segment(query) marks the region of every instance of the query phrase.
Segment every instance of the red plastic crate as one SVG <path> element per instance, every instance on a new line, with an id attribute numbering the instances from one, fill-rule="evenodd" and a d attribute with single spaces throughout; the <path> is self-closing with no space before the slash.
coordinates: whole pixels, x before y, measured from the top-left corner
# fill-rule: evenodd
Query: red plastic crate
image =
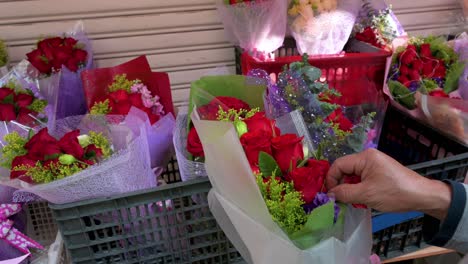
<path id="1" fill-rule="evenodd" d="M 384 78 L 387 58 L 392 54 L 383 50 L 375 53 L 349 53 L 338 55 L 309 56 L 309 62 L 314 66 L 322 70 L 322 77 L 321 81 L 327 81 L 329 85 L 342 93 L 339 103 L 343 105 L 353 105 L 360 104 L 366 95 L 379 96 L 383 96 L 383 92 Z M 278 57 L 274 59 L 261 60 L 252 56 L 247 52 L 243 52 L 240 57 L 242 73 L 246 74 L 253 69 L 263 69 L 274 76 L 282 71 L 284 65 L 297 61 L 303 60 L 300 55 Z M 289 49 L 292 47 L 282 47 L 285 48 Z"/>

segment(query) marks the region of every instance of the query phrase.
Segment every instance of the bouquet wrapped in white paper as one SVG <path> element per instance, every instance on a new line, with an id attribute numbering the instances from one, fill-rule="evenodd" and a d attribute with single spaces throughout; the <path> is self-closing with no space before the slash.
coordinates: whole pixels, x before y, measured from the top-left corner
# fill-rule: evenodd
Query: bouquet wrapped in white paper
<path id="1" fill-rule="evenodd" d="M 275 120 L 268 119 L 263 111 L 263 97 L 260 93 L 255 96 L 248 84 L 234 83 L 226 81 L 235 79 L 231 76 L 211 78 L 209 88 L 202 86 L 192 88 L 191 118 L 200 138 L 203 148 L 206 171 L 213 187 L 209 194 L 209 202 L 211 211 L 226 234 L 247 262 L 252 263 L 368 263 L 372 245 L 371 236 L 370 211 L 339 204 L 326 194 L 324 180 L 330 165 L 318 149 L 314 149 L 300 112 L 294 111 Z M 237 98 L 220 98 L 209 94 L 210 90 L 221 91 L 215 83 L 225 91 L 237 94 Z M 209 109 L 217 109 L 215 118 L 211 115 Z M 263 82 L 257 79 L 256 84 Z M 255 80 L 248 76 L 247 80 Z"/>

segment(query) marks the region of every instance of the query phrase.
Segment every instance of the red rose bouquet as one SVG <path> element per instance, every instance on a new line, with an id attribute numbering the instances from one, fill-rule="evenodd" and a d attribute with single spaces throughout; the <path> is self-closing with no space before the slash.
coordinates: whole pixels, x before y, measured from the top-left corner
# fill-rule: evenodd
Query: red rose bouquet
<path id="1" fill-rule="evenodd" d="M 330 165 L 323 157 L 321 150 L 312 150 L 308 137 L 308 132 L 299 112 L 294 112 L 274 120 L 268 118 L 261 105 L 251 105 L 247 101 L 235 103 L 236 106 L 246 104 L 250 106 L 241 108 L 217 106 L 216 121 L 210 120 L 213 115 L 205 114 L 206 109 L 212 109 L 213 98 L 207 98 L 208 104 L 199 104 L 195 99 L 192 120 L 199 134 L 204 152 L 206 170 L 213 187 L 209 195 L 210 208 L 217 221 L 236 245 L 244 245 L 238 248 L 244 257 L 254 263 L 314 263 L 331 256 L 337 256 L 333 263 L 344 263 L 351 258 L 364 260 L 369 258 L 371 245 L 370 215 L 367 210 L 360 210 L 338 204 L 326 194 L 324 183 Z M 200 91 L 200 82 L 192 84 L 193 95 L 208 95 Z M 225 86 L 217 86 L 227 90 L 231 86 L 227 81 Z M 258 241 L 268 241 L 267 245 Z M 341 255 L 336 252 L 349 252 Z M 270 254 L 261 254 L 267 250 Z"/>
<path id="2" fill-rule="evenodd" d="M 113 120 L 96 116 L 76 116 L 58 120 L 56 126 L 51 128 L 42 128 L 35 132 L 31 130 L 27 133 L 23 131 L 13 132 L 3 137 L 0 161 L 1 166 L 8 169 L 10 176 L 10 180 L 0 180 L 0 184 L 14 187 L 20 189 L 14 193 L 14 199 L 18 202 L 25 202 L 37 199 L 37 196 L 54 203 L 65 203 L 116 194 L 120 194 L 156 186 L 156 178 L 151 169 L 149 157 L 148 144 L 144 131 L 134 135 L 130 127 L 123 123 L 123 118 L 119 116 L 112 117 Z M 116 124 L 119 119 L 121 124 Z"/>
<path id="3" fill-rule="evenodd" d="M 32 127 L 39 124 L 47 122 L 46 108 L 48 104 L 37 88 L 32 84 L 28 84 L 21 80 L 14 78 L 12 72 L 0 80 L 0 122 L 13 122 L 21 126 Z"/>
<path id="4" fill-rule="evenodd" d="M 158 121 L 164 114 L 164 110 L 157 95 L 153 96 L 145 84 L 138 79 L 132 80 L 127 79 L 126 74 L 114 76 L 114 82 L 108 86 L 108 96 L 103 101 L 95 102 L 90 109 L 90 113 L 93 114 L 127 115 L 129 112 L 131 107 L 135 107 L 145 112 L 148 116 L 152 124 Z"/>
<path id="5" fill-rule="evenodd" d="M 394 39 L 405 34 L 403 28 L 391 9 L 383 1 L 381 2 L 365 0 L 359 15 L 358 20 L 354 27 L 353 34 L 356 40 L 367 43 L 375 47 L 392 51 L 393 48 L 392 43 Z"/>
<path id="6" fill-rule="evenodd" d="M 459 60 L 458 54 L 447 43 L 443 38 L 429 37 L 427 38 L 415 38 L 411 39 L 406 47 L 398 48 L 394 55 L 389 75 L 388 87 L 391 94 L 395 100 L 407 108 L 412 110 L 416 107 L 414 95 L 418 92 L 432 96 L 441 97 L 449 97 L 450 94 L 458 89 L 458 81 L 465 67 L 465 63 Z M 459 95 L 452 95 L 456 97 Z"/>
<path id="7" fill-rule="evenodd" d="M 64 118 L 70 116 L 85 114 L 86 110 L 82 84 L 80 77 L 80 72 L 85 69 L 90 69 L 93 65 L 93 56 L 90 42 L 84 32 L 84 28 L 82 23 L 78 22 L 70 32 L 66 33 L 60 33 L 56 35 L 39 40 L 31 52 L 27 53 L 27 61 L 23 61 L 15 69 L 34 81 L 41 91 L 47 91 L 46 99 L 51 102 L 57 102 L 55 111 L 58 119 Z M 26 68 L 26 73 L 21 69 Z"/>
<path id="8" fill-rule="evenodd" d="M 174 110 L 168 73 L 152 72 L 146 56 L 141 56 L 137 58 L 117 66 L 83 71 L 81 76 L 84 84 L 84 90 L 87 106 L 91 114 L 120 115 L 124 115 L 131 119 L 139 119 L 144 127 L 147 140 L 150 143 L 149 148 L 152 167 L 158 167 L 165 168 L 168 161 L 167 157 L 173 156 L 173 148 L 171 142 L 173 128 L 175 124 L 174 115 Z M 140 124 L 131 124 L 132 130 L 137 134 L 140 128 Z"/>
<path id="9" fill-rule="evenodd" d="M 466 60 L 468 56 L 468 38 L 465 34 L 451 43 L 442 38 L 435 37 L 417 38 L 411 38 L 406 46 L 402 46 L 395 51 L 388 78 L 388 88 L 387 92 L 396 103 L 415 117 L 449 134 L 458 138 L 464 142 L 468 142 L 468 137 L 465 133 L 464 124 L 468 122 L 465 117 L 467 110 L 462 102 L 457 102 L 462 99 L 467 100 L 468 83 L 466 79 L 468 72 Z"/>

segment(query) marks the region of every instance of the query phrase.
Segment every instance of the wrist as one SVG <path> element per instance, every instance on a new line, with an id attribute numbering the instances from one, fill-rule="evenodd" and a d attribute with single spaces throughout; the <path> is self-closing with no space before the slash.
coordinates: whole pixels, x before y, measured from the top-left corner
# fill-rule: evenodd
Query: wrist
<path id="1" fill-rule="evenodd" d="M 452 197 L 452 191 L 451 186 L 441 181 L 424 179 L 427 181 L 419 183 L 421 187 L 420 190 L 419 199 L 417 199 L 418 205 L 417 210 L 438 219 L 442 222 L 446 217 L 451 203 Z"/>

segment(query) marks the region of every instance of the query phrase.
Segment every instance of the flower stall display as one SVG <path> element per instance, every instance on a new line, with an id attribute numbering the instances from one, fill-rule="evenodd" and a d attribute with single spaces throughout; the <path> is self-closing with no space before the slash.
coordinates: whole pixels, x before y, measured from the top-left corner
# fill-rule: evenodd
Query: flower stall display
<path id="1" fill-rule="evenodd" d="M 363 261 L 368 260 L 371 253 L 370 222 L 370 215 L 369 211 L 338 204 L 325 193 L 324 181 L 330 165 L 319 149 L 313 150 L 307 141 L 306 130 L 299 129 L 305 125 L 300 115 L 289 114 L 274 120 L 268 118 L 262 108 L 251 105 L 239 109 L 227 107 L 218 107 L 216 121 L 205 119 L 204 109 L 209 107 L 213 98 L 212 94 L 206 98 L 205 105 L 199 100 L 192 114 L 192 121 L 199 134 L 204 150 L 206 170 L 213 187 L 209 194 L 209 202 L 211 211 L 232 242 L 236 245 L 243 257 L 254 263 L 309 263 L 327 260 L 331 263 L 344 263 L 351 258 Z M 194 94 L 199 94 L 198 98 L 208 96 L 206 92 L 195 87 Z"/>
<path id="2" fill-rule="evenodd" d="M 202 146 L 196 130 L 190 120 L 190 114 L 196 107 L 198 113 L 207 119 L 216 121 L 220 108 L 226 110 L 230 108 L 239 109 L 249 109 L 252 107 L 263 107 L 262 94 L 264 93 L 266 86 L 262 84 L 258 84 L 255 79 L 244 76 L 236 75 L 230 76 L 206 76 L 192 83 L 190 97 L 188 112 L 179 112 L 176 122 L 176 127 L 173 139 L 182 180 L 187 180 L 207 176 L 204 165 L 204 154 Z"/>
<path id="3" fill-rule="evenodd" d="M 355 0 L 346 1 L 330 0 L 321 1 L 315 0 L 294 0 L 289 3 L 288 12 L 288 22 L 292 35 L 295 39 L 299 53 L 302 54 L 306 53 L 310 55 L 337 54 L 342 51 L 350 36 L 361 6 L 361 1 Z"/>
<path id="4" fill-rule="evenodd" d="M 20 189 L 14 193 L 14 201 L 25 202 L 36 200 L 37 196 L 53 203 L 62 204 L 81 200 L 125 193 L 156 186 L 156 178 L 151 169 L 149 158 L 148 145 L 144 132 L 137 135 L 123 122 L 125 117 L 115 116 L 111 119 L 98 116 L 76 116 L 58 120 L 54 129 L 42 128 L 38 130 L 31 129 L 27 132 L 13 132 L 5 136 L 2 140 L 1 166 L 6 167 L 10 172 L 10 181 L 2 180 L 0 184 L 14 187 Z"/>
<path id="5" fill-rule="evenodd" d="M 84 31 L 84 27 L 82 22 L 78 22 L 70 32 L 57 34 L 57 35 L 44 38 L 39 40 L 33 50 L 27 54 L 27 60 L 22 62 L 15 67 L 15 71 L 19 72 L 26 78 L 34 82 L 45 95 L 48 101 L 57 101 L 55 112 L 58 120 L 70 116 L 86 114 L 86 110 L 82 84 L 80 77 L 80 71 L 93 68 L 93 56 L 90 42 Z"/>
<path id="6" fill-rule="evenodd" d="M 2 40 L 0 38 L 0 77 L 8 73 L 8 70 L 9 58 L 6 43 Z"/>
<path id="7" fill-rule="evenodd" d="M 431 36 L 423 38 L 411 38 L 406 46 L 399 47 L 394 54 L 388 79 L 388 92 L 394 101 L 405 108 L 418 118 L 454 136 L 464 142 L 468 142 L 465 133 L 464 125 L 467 121 L 465 116 L 468 109 L 458 100 L 466 100 L 467 83 L 466 79 L 467 67 L 467 54 L 468 50 L 466 32 L 452 43 L 447 42 L 444 38 Z"/>
<path id="8" fill-rule="evenodd" d="M 287 1 L 279 0 L 263 0 L 259 1 L 243 0 L 217 0 L 216 3 L 219 16 L 224 26 L 224 30 L 228 39 L 234 44 L 239 46 L 246 51 L 255 53 L 260 56 L 273 51 L 280 47 L 283 43 L 286 32 L 286 17 Z"/>
<path id="9" fill-rule="evenodd" d="M 173 153 L 173 148 L 171 144 L 171 140 L 173 135 L 173 129 L 175 125 L 174 110 L 169 80 L 167 73 L 153 72 L 145 56 L 141 56 L 137 58 L 117 66 L 83 71 L 82 77 L 86 103 L 91 114 L 96 115 L 121 115 L 129 117 L 129 120 L 140 120 L 145 128 L 144 130 L 148 143 L 152 168 L 164 169 Z M 130 125 L 135 133 L 139 134 L 139 124 Z"/>

